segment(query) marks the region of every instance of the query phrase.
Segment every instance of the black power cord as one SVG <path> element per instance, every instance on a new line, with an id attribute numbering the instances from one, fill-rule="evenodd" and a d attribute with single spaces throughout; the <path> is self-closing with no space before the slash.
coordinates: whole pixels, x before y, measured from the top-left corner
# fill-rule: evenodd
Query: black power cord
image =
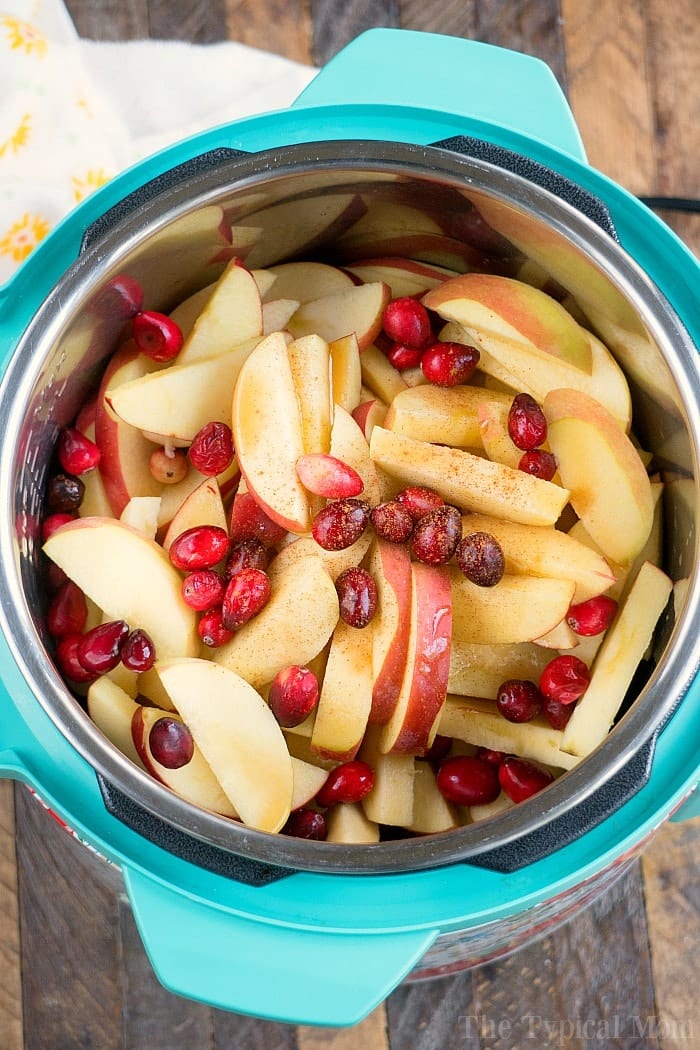
<path id="1" fill-rule="evenodd" d="M 691 213 L 695 213 L 700 212 L 700 200 L 691 198 L 667 196 L 644 196 L 638 198 L 641 202 L 651 209 L 666 210 Z"/>

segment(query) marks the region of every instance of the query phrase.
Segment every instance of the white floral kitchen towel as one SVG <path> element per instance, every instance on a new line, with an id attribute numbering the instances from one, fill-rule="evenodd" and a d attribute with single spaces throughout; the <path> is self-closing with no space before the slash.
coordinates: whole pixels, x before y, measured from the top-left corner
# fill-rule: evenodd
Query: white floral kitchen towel
<path id="1" fill-rule="evenodd" d="M 288 106 L 314 76 L 315 69 L 235 42 L 207 45 L 148 40 L 119 43 L 97 43 L 79 39 L 62 0 L 0 0 L 0 286 L 9 279 L 33 248 L 72 207 L 115 174 L 144 156 L 191 134 L 242 117 Z"/>

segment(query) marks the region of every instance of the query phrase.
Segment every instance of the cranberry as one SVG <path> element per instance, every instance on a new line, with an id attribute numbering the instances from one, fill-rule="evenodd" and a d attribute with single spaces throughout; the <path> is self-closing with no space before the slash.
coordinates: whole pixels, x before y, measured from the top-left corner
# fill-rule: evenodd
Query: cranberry
<path id="1" fill-rule="evenodd" d="M 57 456 L 62 469 L 69 475 L 80 475 L 92 469 L 98 465 L 100 460 L 100 450 L 96 444 L 75 428 L 67 427 L 60 432 L 57 443 Z"/>
<path id="2" fill-rule="evenodd" d="M 152 453 L 149 460 L 149 470 L 154 479 L 162 484 L 168 485 L 180 483 L 186 477 L 188 470 L 188 463 L 186 453 L 180 448 L 169 450 L 162 448 L 156 448 Z"/>
<path id="3" fill-rule="evenodd" d="M 278 723 L 284 728 L 292 728 L 302 723 L 315 708 L 319 695 L 319 685 L 315 674 L 307 667 L 293 665 L 278 672 L 271 684 L 268 697 L 268 703 Z"/>
<path id="4" fill-rule="evenodd" d="M 555 699 L 547 697 L 543 697 L 542 712 L 543 716 L 551 727 L 556 730 L 563 730 L 566 726 L 572 715 L 576 705 L 569 703 L 565 704 Z"/>
<path id="5" fill-rule="evenodd" d="M 121 274 L 111 279 L 97 294 L 91 305 L 92 311 L 104 320 L 111 320 L 115 318 L 128 319 L 132 318 L 141 310 L 143 303 L 143 294 L 140 284 L 133 278 L 126 274 Z"/>
<path id="6" fill-rule="evenodd" d="M 535 449 L 546 441 L 547 431 L 547 422 L 541 407 L 529 393 L 519 393 L 513 400 L 508 413 L 508 432 L 511 439 L 518 448 L 527 451 Z"/>
<path id="7" fill-rule="evenodd" d="M 397 500 L 393 500 L 376 506 L 371 513 L 371 522 L 375 532 L 380 538 L 393 543 L 403 543 L 409 540 L 413 531 L 414 521 L 407 507 Z"/>
<path id="8" fill-rule="evenodd" d="M 77 650 L 78 660 L 85 670 L 94 674 L 104 674 L 116 667 L 121 660 L 121 650 L 130 632 L 127 623 L 122 620 L 116 620 L 98 625 L 83 635 Z"/>
<path id="9" fill-rule="evenodd" d="M 439 765 L 447 756 L 452 746 L 452 738 L 437 733 L 432 743 L 424 752 L 420 757 L 425 760 Z"/>
<path id="10" fill-rule="evenodd" d="M 547 664 L 540 675 L 539 686 L 540 692 L 545 696 L 565 704 L 575 703 L 585 692 L 590 681 L 590 671 L 586 664 L 579 658 L 570 654 L 566 654 L 555 657 Z"/>
<path id="11" fill-rule="evenodd" d="M 88 671 L 83 667 L 78 658 L 78 648 L 82 640 L 83 636 L 79 634 L 71 634 L 58 639 L 55 652 L 56 662 L 61 673 L 68 679 L 77 684 L 86 684 L 96 680 L 97 674 Z"/>
<path id="12" fill-rule="evenodd" d="M 200 569 L 192 572 L 183 580 L 181 590 L 184 601 L 191 608 L 202 612 L 222 604 L 225 588 L 225 582 L 222 576 L 213 569 Z"/>
<path id="13" fill-rule="evenodd" d="M 197 471 L 206 476 L 215 476 L 226 471 L 233 461 L 234 453 L 232 430 L 228 425 L 222 422 L 213 421 L 207 424 L 198 431 L 193 440 L 189 449 L 189 458 L 192 465 Z"/>
<path id="14" fill-rule="evenodd" d="M 138 628 L 130 632 L 121 649 L 121 660 L 124 667 L 137 673 L 143 673 L 149 670 L 155 662 L 156 656 L 154 643 L 148 633 L 142 629 Z"/>
<path id="15" fill-rule="evenodd" d="M 217 648 L 225 644 L 233 638 L 234 632 L 225 627 L 222 617 L 222 612 L 220 608 L 215 608 L 205 612 L 200 619 L 197 626 L 197 630 L 201 641 L 210 648 Z"/>
<path id="16" fill-rule="evenodd" d="M 324 841 L 327 835 L 326 819 L 324 814 L 312 809 L 302 808 L 291 813 L 282 831 L 283 834 L 304 839 Z"/>
<path id="17" fill-rule="evenodd" d="M 372 619 L 376 612 L 378 601 L 378 594 L 375 580 L 367 570 L 359 567 L 350 567 L 338 575 L 335 585 L 339 600 L 339 613 L 344 622 L 355 628 L 364 628 Z"/>
<path id="18" fill-rule="evenodd" d="M 224 529 L 218 526 L 208 525 L 192 526 L 176 537 L 169 549 L 170 561 L 176 568 L 187 571 L 205 568 L 211 568 L 224 558 L 228 553 L 230 544 L 228 535 Z"/>
<path id="19" fill-rule="evenodd" d="M 85 488 L 84 483 L 78 478 L 67 474 L 59 473 L 50 478 L 48 482 L 45 502 L 48 509 L 54 512 L 69 512 L 77 510 L 81 504 L 84 496 Z"/>
<path id="20" fill-rule="evenodd" d="M 492 763 L 476 756 L 459 755 L 447 759 L 441 765 L 437 775 L 437 784 L 441 793 L 446 800 L 455 804 L 468 806 L 486 804 L 495 800 L 500 793 L 498 774 L 498 768 Z"/>
<path id="21" fill-rule="evenodd" d="M 442 387 L 451 387 L 468 382 L 478 364 L 480 357 L 479 351 L 475 347 L 455 342 L 437 342 L 424 351 L 421 360 L 421 369 L 426 379 L 434 385 Z"/>
<path id="22" fill-rule="evenodd" d="M 166 315 L 156 311 L 141 311 L 134 316 L 132 323 L 132 333 L 134 341 L 140 352 L 151 359 L 158 362 L 166 362 L 172 360 L 180 351 L 184 341 L 182 332 L 177 323 Z"/>
<path id="23" fill-rule="evenodd" d="M 194 741 L 188 726 L 178 719 L 165 716 L 152 723 L 148 739 L 149 748 L 156 762 L 168 769 L 177 769 L 186 765 L 191 761 L 194 754 Z"/>
<path id="24" fill-rule="evenodd" d="M 464 536 L 458 544 L 455 553 L 456 563 L 465 577 L 478 586 L 491 587 L 499 583 L 505 572 L 505 559 L 503 549 L 497 540 L 489 532 L 479 531 Z"/>
<path id="25" fill-rule="evenodd" d="M 476 749 L 476 756 L 498 767 L 506 756 L 506 753 L 498 750 L 488 748 L 483 746 Z"/>
<path id="26" fill-rule="evenodd" d="M 50 562 L 47 567 L 46 574 L 46 578 L 47 590 L 54 595 L 68 579 L 67 574 L 56 563 Z M 72 518 L 68 520 L 74 520 Z"/>
<path id="27" fill-rule="evenodd" d="M 572 605 L 567 612 L 566 621 L 576 634 L 583 636 L 594 636 L 603 632 L 609 627 L 617 612 L 618 604 L 614 599 L 606 595 L 598 595 L 583 602 Z"/>
<path id="28" fill-rule="evenodd" d="M 317 794 L 316 800 L 320 806 L 327 807 L 337 803 L 357 803 L 367 796 L 374 786 L 375 780 L 375 773 L 371 766 L 360 760 L 352 760 L 341 764 L 330 771 L 327 779 Z"/>
<path id="29" fill-rule="evenodd" d="M 524 452 L 518 463 L 518 469 L 542 480 L 551 481 L 556 473 L 557 467 L 556 459 L 552 453 L 541 449 L 532 450 Z"/>
<path id="30" fill-rule="evenodd" d="M 259 613 L 269 600 L 271 591 L 270 579 L 264 571 L 254 568 L 246 568 L 235 574 L 227 584 L 222 606 L 222 621 L 225 627 L 234 631 L 242 626 Z"/>
<path id="31" fill-rule="evenodd" d="M 370 506 L 366 501 L 356 498 L 344 498 L 330 503 L 317 514 L 312 525 L 312 534 L 317 543 L 325 550 L 334 551 L 346 549 L 358 540 L 365 530 L 370 518 Z"/>
<path id="32" fill-rule="evenodd" d="M 432 336 L 432 328 L 428 312 L 422 304 L 413 298 L 407 296 L 394 299 L 387 304 L 382 317 L 382 327 L 387 336 L 396 343 L 401 343 L 408 347 L 419 348 L 424 346 Z"/>
<path id="33" fill-rule="evenodd" d="M 419 561 L 432 565 L 441 565 L 447 563 L 455 552 L 461 537 L 461 515 L 458 509 L 452 506 L 445 505 L 424 515 L 416 524 L 411 541 L 412 552 Z"/>
<path id="34" fill-rule="evenodd" d="M 256 568 L 265 571 L 268 567 L 270 560 L 269 552 L 260 539 L 251 537 L 235 543 L 231 548 L 224 569 L 224 579 L 229 580 L 238 572 L 245 568 Z"/>
<path id="35" fill-rule="evenodd" d="M 84 592 L 72 581 L 68 578 L 58 590 L 47 609 L 47 627 L 50 634 L 55 638 L 82 632 L 86 623 L 88 611 Z"/>
<path id="36" fill-rule="evenodd" d="M 421 348 L 416 348 L 408 346 L 402 343 L 394 343 L 387 353 L 387 358 L 394 368 L 401 371 L 417 367 L 420 365 L 423 352 Z"/>
<path id="37" fill-rule="evenodd" d="M 431 511 L 445 505 L 441 496 L 433 490 L 416 486 L 409 486 L 398 493 L 395 500 L 409 512 L 414 523 L 418 522 L 422 517 Z"/>
<path id="38" fill-rule="evenodd" d="M 496 704 L 499 711 L 504 718 L 511 722 L 516 723 L 529 722 L 541 712 L 543 698 L 535 683 L 529 680 L 511 679 L 502 683 L 497 691 Z"/>
<path id="39" fill-rule="evenodd" d="M 536 793 L 553 781 L 553 775 L 546 770 L 526 760 L 511 755 L 506 757 L 498 768 L 498 776 L 502 790 L 515 803 L 522 802 Z"/>
<path id="40" fill-rule="evenodd" d="M 65 512 L 63 513 L 55 513 L 48 516 L 42 524 L 41 536 L 44 542 L 49 539 L 52 534 L 64 525 L 76 519 L 76 514 Z"/>
<path id="41" fill-rule="evenodd" d="M 266 546 L 273 546 L 281 541 L 287 535 L 287 530 L 271 520 L 249 493 L 239 491 L 236 495 L 233 503 L 229 530 L 231 541 L 235 543 L 244 539 L 257 538 Z"/>
<path id="42" fill-rule="evenodd" d="M 335 499 L 358 496 L 364 490 L 364 482 L 356 470 L 342 460 L 324 453 L 312 453 L 300 456 L 296 463 L 296 472 L 303 486 L 311 493 L 329 499 Z"/>

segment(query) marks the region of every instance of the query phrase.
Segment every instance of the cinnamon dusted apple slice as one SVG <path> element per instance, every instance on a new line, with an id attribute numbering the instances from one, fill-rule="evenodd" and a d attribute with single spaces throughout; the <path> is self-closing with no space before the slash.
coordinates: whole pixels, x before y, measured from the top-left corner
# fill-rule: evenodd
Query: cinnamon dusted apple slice
<path id="1" fill-rule="evenodd" d="M 510 404 L 496 400 L 491 397 L 484 397 L 478 406 L 477 417 L 481 443 L 488 458 L 493 461 L 502 463 L 517 470 L 524 452 L 513 443 L 508 431 L 508 419 Z"/>
<path id="2" fill-rule="evenodd" d="M 271 519 L 291 532 L 305 533 L 311 527 L 308 495 L 296 474 L 295 463 L 305 453 L 303 423 L 285 339 L 281 333 L 272 333 L 259 344 L 244 363 L 235 386 L 232 411 L 232 429 L 239 466 L 250 493 Z"/>
<path id="3" fill-rule="evenodd" d="M 360 352 L 355 332 L 332 341 L 329 345 L 331 363 L 332 389 L 333 402 L 341 406 L 347 411 L 352 413 L 361 402 L 362 377 L 361 373 Z"/>
<path id="4" fill-rule="evenodd" d="M 483 390 L 477 387 L 462 385 L 449 388 L 423 384 L 400 391 L 394 398 L 389 407 L 383 424 L 385 428 L 419 440 L 466 448 L 479 448 L 483 443 L 478 413 L 481 405 L 486 402 L 509 406 L 512 398 Z"/>
<path id="5" fill-rule="evenodd" d="M 287 348 L 292 378 L 300 408 L 304 452 L 309 453 L 328 453 L 330 448 L 332 417 L 332 407 L 329 347 L 327 341 L 314 333 L 292 341 Z"/>
<path id="6" fill-rule="evenodd" d="M 356 335 L 360 351 L 370 345 L 381 330 L 383 311 L 389 300 L 390 294 L 388 286 L 381 281 L 370 284 L 354 286 L 302 304 L 290 321 L 288 327 L 295 338 L 315 333 L 330 342 L 352 333 Z"/>
<path id="7" fill-rule="evenodd" d="M 373 344 L 363 348 L 360 359 L 362 383 L 378 398 L 388 405 L 402 391 L 407 389 L 408 385 L 400 372 L 394 368 L 383 353 Z"/>
<path id="8" fill-rule="evenodd" d="M 263 335 L 263 320 L 261 296 L 255 279 L 249 270 L 237 259 L 233 259 L 228 265 L 214 287 L 204 300 L 202 307 L 178 356 L 178 363 L 182 364 L 228 352 L 237 345 Z"/>
<path id="9" fill-rule="evenodd" d="M 416 440 L 380 427 L 374 427 L 370 443 L 370 453 L 375 465 L 404 484 L 430 488 L 440 493 L 447 502 L 466 510 L 471 510 L 528 524 L 553 525 L 569 499 L 568 489 L 498 463 L 492 462 L 463 450 Z"/>
<path id="10" fill-rule="evenodd" d="M 453 634 L 456 644 L 505 644 L 531 641 L 544 635 L 555 627 L 565 616 L 572 600 L 575 585 L 571 580 L 529 576 L 504 575 L 495 587 L 481 587 L 471 582 L 455 566 L 448 569 L 451 581 L 453 609 Z"/>
<path id="11" fill-rule="evenodd" d="M 334 630 L 311 738 L 311 749 L 323 757 L 344 761 L 355 757 L 364 736 L 372 703 L 372 636 L 371 625 L 363 629 L 355 629 L 340 619 Z"/>
<path id="12" fill-rule="evenodd" d="M 209 660 L 193 659 L 174 659 L 157 663 L 156 668 L 161 681 L 230 802 L 244 823 L 259 830 L 271 832 L 279 831 L 289 816 L 293 793 L 293 776 L 291 760 L 283 734 L 269 707 L 252 686 L 236 673 Z"/>

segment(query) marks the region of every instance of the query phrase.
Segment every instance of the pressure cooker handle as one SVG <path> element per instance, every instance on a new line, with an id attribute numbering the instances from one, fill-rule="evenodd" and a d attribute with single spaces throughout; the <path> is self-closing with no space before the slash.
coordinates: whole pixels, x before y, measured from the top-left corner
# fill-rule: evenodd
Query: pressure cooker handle
<path id="1" fill-rule="evenodd" d="M 355 933 L 326 932 L 268 923 L 226 910 L 194 898 L 130 867 L 122 869 L 126 890 L 147 955 L 160 982 L 170 991 L 223 1009 L 289 1023 L 342 1026 L 356 1024 L 388 995 L 429 948 L 439 931 Z"/>
<path id="2" fill-rule="evenodd" d="M 477 41 L 437 34 L 395 29 L 370 29 L 352 41 L 325 66 L 294 103 L 294 107 L 342 106 L 350 104 L 376 104 L 380 99 L 384 108 L 392 107 L 429 109 L 506 128 L 558 149 L 581 161 L 586 162 L 585 150 L 571 111 L 551 69 L 540 60 L 524 54 Z"/>

